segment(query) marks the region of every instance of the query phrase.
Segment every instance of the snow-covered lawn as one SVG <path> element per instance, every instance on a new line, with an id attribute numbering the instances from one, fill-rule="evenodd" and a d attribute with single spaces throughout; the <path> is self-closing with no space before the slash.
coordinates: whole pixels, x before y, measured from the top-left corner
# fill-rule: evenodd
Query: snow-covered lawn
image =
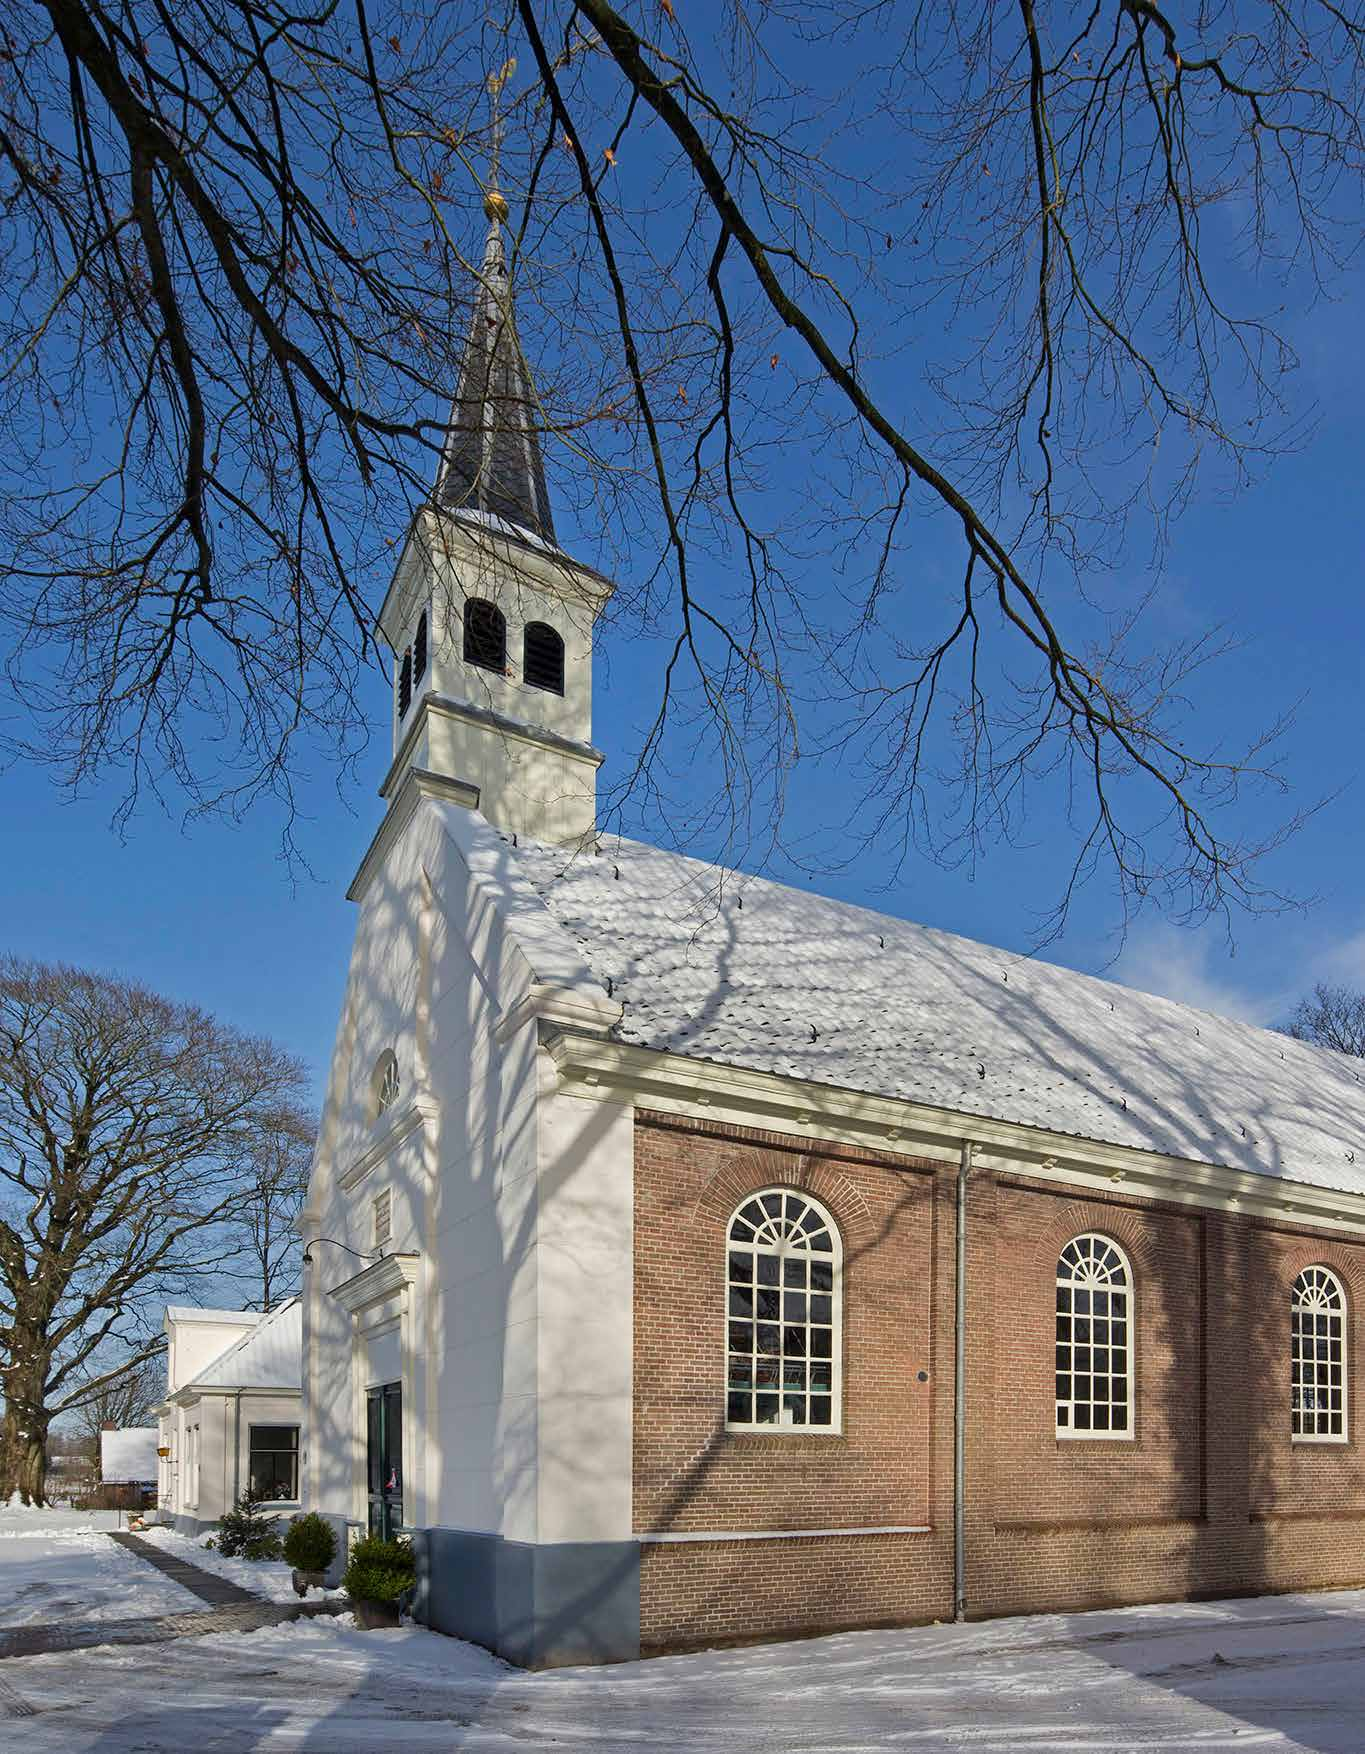
<path id="1" fill-rule="evenodd" d="M 0 1629 L 55 1623 L 101 1622 L 172 1614 L 202 1606 L 190 1593 L 111 1541 L 106 1531 L 118 1526 L 117 1512 L 92 1513 L 0 1506 Z"/>
<path id="2" fill-rule="evenodd" d="M 298 1600 L 291 1583 L 291 1567 L 282 1562 L 228 1558 L 203 1544 L 208 1537 L 191 1538 L 164 1528 L 150 1528 L 143 1532 L 143 1537 L 164 1551 L 228 1580 L 273 1602 L 292 1603 Z M 318 1601 L 328 1594 L 341 1594 L 314 1589 L 308 1592 L 308 1600 Z"/>
<path id="3" fill-rule="evenodd" d="M 520 1674 L 474 1648 L 421 1632 L 359 1633 L 343 1618 L 136 1649 L 110 1648 L 0 1663 L 0 1717 L 7 1687 L 36 1714 L 15 1725 L 26 1754 L 174 1754 L 211 1747 L 215 1754 L 279 1754 L 302 1750 L 341 1754 L 506 1754 L 542 1748 L 600 1754 L 929 1754 L 938 1749 L 974 1754 L 1148 1754 L 1222 1754 L 1249 1749 L 1358 1754 L 1365 1746 L 1365 1591 L 860 1634 L 593 1669 Z"/>

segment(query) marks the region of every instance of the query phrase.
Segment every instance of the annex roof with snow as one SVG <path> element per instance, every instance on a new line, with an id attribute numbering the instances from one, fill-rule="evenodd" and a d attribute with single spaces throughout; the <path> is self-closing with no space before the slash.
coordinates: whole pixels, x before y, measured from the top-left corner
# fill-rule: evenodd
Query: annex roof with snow
<path id="1" fill-rule="evenodd" d="M 630 841 L 603 840 L 597 853 L 521 842 L 512 857 L 560 928 L 571 935 L 593 975 L 625 1009 L 613 1036 L 636 1046 L 1352 1193 L 1365 1193 L 1365 1064 L 1267 1031 L 1035 959 Z"/>
<path id="2" fill-rule="evenodd" d="M 298 1299 L 294 1298 L 259 1318 L 254 1325 L 176 1391 L 195 1395 L 207 1390 L 235 1390 L 242 1389 L 299 1391 L 301 1387 L 302 1309 Z"/>

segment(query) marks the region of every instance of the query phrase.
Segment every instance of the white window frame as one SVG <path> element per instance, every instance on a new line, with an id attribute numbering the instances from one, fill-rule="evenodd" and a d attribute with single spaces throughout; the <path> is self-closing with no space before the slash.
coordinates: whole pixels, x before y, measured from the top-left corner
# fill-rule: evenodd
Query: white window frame
<path id="1" fill-rule="evenodd" d="M 1343 1281 L 1335 1271 L 1320 1262 L 1312 1262 L 1296 1275 L 1290 1294 L 1290 1348 L 1291 1440 L 1292 1444 L 1321 1445 L 1342 1445 L 1349 1442 L 1349 1387 L 1350 1369 L 1349 1316 L 1350 1304 Z M 1341 1382 L 1341 1428 L 1339 1432 L 1317 1433 L 1298 1433 L 1293 1428 L 1296 1409 L 1293 1403 L 1293 1368 L 1295 1360 L 1294 1316 L 1300 1307 L 1299 1298 L 1300 1286 L 1309 1274 L 1318 1274 L 1330 1284 L 1337 1297 L 1336 1309 L 1327 1306 L 1323 1313 L 1335 1318 L 1341 1350 L 1340 1368 Z M 1304 1305 L 1316 1313 L 1319 1309 L 1314 1305 Z M 1329 1326 L 1328 1339 L 1330 1344 L 1331 1330 Z"/>
<path id="2" fill-rule="evenodd" d="M 1135 1438 L 1137 1385 L 1135 1364 L 1136 1290 L 1131 1263 L 1124 1249 L 1111 1237 L 1099 1231 L 1085 1231 L 1068 1238 L 1058 1252 L 1053 1297 L 1054 1325 L 1054 1413 L 1056 1437 L 1060 1440 L 1132 1442 Z M 1072 1293 L 1071 1323 L 1078 1319 L 1074 1298 L 1077 1292 L 1114 1294 L 1120 1290 L 1126 1301 L 1125 1381 L 1126 1385 L 1126 1427 L 1121 1430 L 1097 1430 L 1089 1427 L 1077 1428 L 1074 1423 L 1075 1400 L 1056 1395 L 1056 1376 L 1062 1375 L 1056 1353 L 1063 1343 L 1057 1333 L 1058 1303 L 1057 1292 L 1065 1288 Z M 1068 1249 L 1085 1242 L 1102 1244 L 1119 1258 L 1124 1277 L 1121 1288 L 1111 1278 L 1101 1281 L 1096 1274 L 1086 1283 L 1071 1276 L 1063 1277 L 1063 1261 Z M 1068 1342 L 1074 1366 L 1074 1325 Z M 1068 1419 L 1063 1423 L 1060 1410 L 1064 1404 L 1069 1410 Z M 1098 1404 L 1093 1397 L 1082 1404 L 1093 1406 Z M 1094 1319 L 1092 1310 L 1081 1319 Z"/>
<path id="3" fill-rule="evenodd" d="M 801 1438 L 837 1435 L 842 1433 L 842 1350 L 843 1328 L 842 1293 L 842 1241 L 837 1224 L 825 1205 L 802 1189 L 779 1185 L 766 1186 L 749 1194 L 731 1211 L 725 1226 L 723 1242 L 722 1341 L 723 1350 L 725 1430 L 730 1432 Z M 732 1420 L 729 1415 L 731 1340 L 731 1321 L 745 1319 L 731 1315 L 730 1253 L 736 1249 L 779 1259 L 778 1293 L 786 1294 L 782 1264 L 787 1258 L 831 1263 L 831 1365 L 830 1424 L 807 1424 Z M 750 1205 L 773 1195 L 784 1196 L 782 1223 L 785 1229 L 787 1218 L 786 1199 L 798 1202 L 816 1216 L 828 1233 L 831 1244 L 829 1253 L 791 1246 L 785 1239 L 776 1246 L 732 1239 L 732 1229 Z M 812 1324 L 808 1314 L 803 1324 L 807 1331 L 806 1366 L 810 1366 L 809 1334 Z M 757 1314 L 754 1310 L 755 1350 L 750 1355 L 756 1357 Z M 809 1409 L 810 1392 L 807 1378 L 806 1401 Z M 778 1321 L 778 1327 L 799 1324 Z M 781 1403 L 782 1389 L 776 1391 Z"/>

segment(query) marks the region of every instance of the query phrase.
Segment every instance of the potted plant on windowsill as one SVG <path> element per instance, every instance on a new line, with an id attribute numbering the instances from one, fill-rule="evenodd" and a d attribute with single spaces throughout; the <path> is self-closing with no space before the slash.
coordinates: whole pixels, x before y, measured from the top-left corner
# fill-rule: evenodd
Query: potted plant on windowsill
<path id="1" fill-rule="evenodd" d="M 415 1579 L 415 1561 L 411 1542 L 402 1536 L 389 1541 L 369 1535 L 352 1546 L 342 1583 L 354 1607 L 357 1624 L 366 1630 L 397 1626 L 403 1598 L 412 1590 Z"/>
<path id="2" fill-rule="evenodd" d="M 293 1517 L 284 1538 L 283 1557 L 292 1567 L 292 1584 L 296 1594 L 303 1598 L 310 1587 L 323 1587 L 326 1572 L 332 1563 L 336 1552 L 336 1537 L 332 1526 L 316 1511 Z"/>

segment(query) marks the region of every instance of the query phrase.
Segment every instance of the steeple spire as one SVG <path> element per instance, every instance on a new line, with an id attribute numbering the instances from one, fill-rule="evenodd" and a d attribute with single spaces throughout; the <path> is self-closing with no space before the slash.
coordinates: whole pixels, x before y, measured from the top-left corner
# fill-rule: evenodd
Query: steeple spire
<path id="1" fill-rule="evenodd" d="M 493 154 L 484 206 L 489 227 L 470 326 L 436 484 L 436 503 L 445 508 L 492 515 L 553 544 L 555 539 L 539 437 L 539 399 L 516 332 L 502 233 L 509 206 L 498 187 L 501 125 L 496 100 L 510 67 L 488 81 L 493 107 Z"/>

